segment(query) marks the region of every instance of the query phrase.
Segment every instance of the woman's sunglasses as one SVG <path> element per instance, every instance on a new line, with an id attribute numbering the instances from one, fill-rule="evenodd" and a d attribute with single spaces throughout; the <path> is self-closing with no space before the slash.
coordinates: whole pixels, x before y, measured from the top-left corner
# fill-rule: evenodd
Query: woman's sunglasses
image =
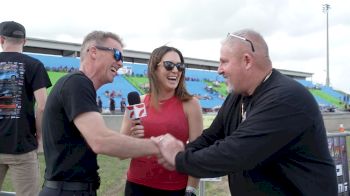
<path id="1" fill-rule="evenodd" d="M 167 71 L 172 71 L 174 67 L 176 67 L 178 71 L 182 72 L 183 71 L 185 70 L 186 66 L 184 63 L 178 63 L 176 64 L 170 61 L 163 61 L 163 63 L 162 63 L 164 67 Z"/>
<path id="2" fill-rule="evenodd" d="M 95 46 L 96 48 L 100 50 L 111 51 L 114 53 L 114 57 L 116 60 L 117 61 L 122 61 L 123 63 L 123 58 L 122 54 L 119 50 L 115 48 L 111 48 L 102 46 Z"/>

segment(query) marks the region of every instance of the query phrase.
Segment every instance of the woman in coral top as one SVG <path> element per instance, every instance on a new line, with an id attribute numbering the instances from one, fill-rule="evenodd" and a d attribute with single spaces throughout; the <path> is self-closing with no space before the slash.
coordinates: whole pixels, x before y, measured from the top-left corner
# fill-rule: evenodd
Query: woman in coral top
<path id="1" fill-rule="evenodd" d="M 150 86 L 150 92 L 140 98 L 146 105 L 147 116 L 137 120 L 132 121 L 125 114 L 123 120 L 121 133 L 135 137 L 141 137 L 148 138 L 170 133 L 185 144 L 189 141 L 193 140 L 201 134 L 203 126 L 203 122 L 200 104 L 197 99 L 188 93 L 185 86 L 185 68 L 184 59 L 181 52 L 175 48 L 166 46 L 161 46 L 152 52 L 148 65 L 148 75 Z M 198 179 L 174 171 L 170 171 L 159 165 L 155 156 L 150 157 L 142 157 L 132 159 L 127 174 L 127 180 L 125 188 L 125 196 L 145 196 L 151 195 L 174 196 L 195 195 L 195 191 L 198 185 Z"/>

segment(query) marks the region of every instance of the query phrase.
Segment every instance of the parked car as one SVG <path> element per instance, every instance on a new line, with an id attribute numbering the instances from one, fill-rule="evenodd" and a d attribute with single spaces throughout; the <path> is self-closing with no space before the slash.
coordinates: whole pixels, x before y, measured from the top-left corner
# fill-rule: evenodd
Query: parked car
<path id="1" fill-rule="evenodd" d="M 17 72 L 15 71 L 0 71 L 0 80 L 15 80 L 18 76 Z"/>
<path id="2" fill-rule="evenodd" d="M 325 105 L 321 104 L 323 105 L 319 105 L 321 112 L 336 112 L 336 107 L 332 105 Z"/>

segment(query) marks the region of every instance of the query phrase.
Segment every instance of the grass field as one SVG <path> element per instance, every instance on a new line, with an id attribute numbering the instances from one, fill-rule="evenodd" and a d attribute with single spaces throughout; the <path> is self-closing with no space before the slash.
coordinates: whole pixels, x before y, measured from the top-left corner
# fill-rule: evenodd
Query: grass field
<path id="1" fill-rule="evenodd" d="M 98 191 L 98 195 L 107 196 L 120 196 L 124 195 L 124 188 L 126 177 L 126 172 L 129 165 L 130 159 L 123 160 L 119 160 L 118 158 L 111 157 L 103 155 L 98 155 L 99 172 L 101 179 L 101 185 Z M 227 179 L 228 178 L 224 177 L 221 182 L 205 182 L 205 194 L 209 196 L 215 195 L 216 196 L 225 196 L 229 195 L 229 192 L 227 183 Z M 7 191 L 14 192 L 10 179 L 10 174 L 8 173 L 5 179 L 3 186 L 3 191 Z M 43 154 L 39 154 L 40 165 L 41 177 L 41 185 L 43 182 L 43 178 L 45 167 L 45 163 Z M 204 118 L 204 127 L 208 127 L 214 118 L 214 115 L 206 115 Z"/>
<path id="2" fill-rule="evenodd" d="M 135 87 L 141 94 L 145 94 L 146 93 L 144 89 L 140 87 L 142 86 L 140 85 L 145 85 L 145 84 L 149 83 L 149 81 L 147 77 L 143 77 L 129 76 L 125 76 L 125 79 Z"/>
<path id="3" fill-rule="evenodd" d="M 54 85 L 57 81 L 58 79 L 67 74 L 68 73 L 58 72 L 48 71 L 48 73 L 50 80 L 52 84 L 53 87 Z M 52 87 L 48 88 L 48 95 L 50 91 Z"/>

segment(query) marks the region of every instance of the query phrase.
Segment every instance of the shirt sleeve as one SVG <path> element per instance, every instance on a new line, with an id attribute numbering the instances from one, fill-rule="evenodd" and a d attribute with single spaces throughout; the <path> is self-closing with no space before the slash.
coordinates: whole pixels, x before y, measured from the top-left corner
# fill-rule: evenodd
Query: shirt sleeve
<path id="1" fill-rule="evenodd" d="M 183 152 L 178 153 L 176 157 L 176 167 L 177 171 L 199 178 L 204 177 L 217 177 L 244 170 L 248 170 L 253 168 L 265 161 L 276 153 L 286 145 L 296 139 L 311 123 L 307 116 L 302 112 L 291 105 L 281 103 L 277 100 L 268 101 L 265 98 L 265 103 L 256 106 L 247 119 L 228 135 L 224 139 L 218 140 L 212 145 L 200 148 L 189 148 Z"/>
<path id="2" fill-rule="evenodd" d="M 81 75 L 74 75 L 68 79 L 64 84 L 61 92 L 61 96 L 63 104 L 64 109 L 68 117 L 69 121 L 73 121 L 75 117 L 82 113 L 87 112 L 96 111 L 94 112 L 99 112 L 98 107 L 96 101 L 96 93 L 94 89 L 93 85 L 91 81 L 85 77 Z"/>
<path id="3" fill-rule="evenodd" d="M 32 87 L 33 91 L 37 90 L 41 88 L 46 87 L 47 88 L 52 86 L 51 82 L 47 72 L 43 64 L 40 61 L 36 63 L 35 69 L 33 74 L 32 83 Z"/>

